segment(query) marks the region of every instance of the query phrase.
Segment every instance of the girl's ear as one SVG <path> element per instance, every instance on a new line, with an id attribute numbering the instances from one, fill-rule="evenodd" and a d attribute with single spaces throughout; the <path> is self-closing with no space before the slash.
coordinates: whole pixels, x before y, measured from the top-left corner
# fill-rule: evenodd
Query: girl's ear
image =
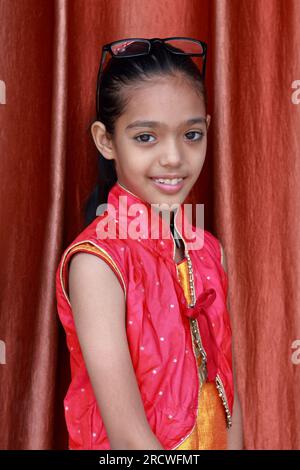
<path id="1" fill-rule="evenodd" d="M 109 134 L 106 130 L 105 125 L 100 121 L 95 121 L 91 126 L 91 133 L 95 144 L 100 153 L 107 159 L 110 160 L 114 159 L 114 155 L 112 142 L 111 138 Z"/>
<path id="2" fill-rule="evenodd" d="M 207 114 L 206 116 L 207 130 L 208 130 L 210 123 L 211 119 L 211 115 Z"/>

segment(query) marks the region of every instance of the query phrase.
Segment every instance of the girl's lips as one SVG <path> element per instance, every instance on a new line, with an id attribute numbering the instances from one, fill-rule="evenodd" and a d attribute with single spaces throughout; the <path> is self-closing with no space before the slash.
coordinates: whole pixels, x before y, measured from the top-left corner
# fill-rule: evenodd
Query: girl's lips
<path id="1" fill-rule="evenodd" d="M 184 178 L 179 182 L 175 185 L 160 183 L 156 181 L 152 178 L 150 178 L 155 186 L 161 190 L 161 191 L 166 193 L 171 194 L 175 193 L 182 189 L 182 188 L 184 184 Z"/>

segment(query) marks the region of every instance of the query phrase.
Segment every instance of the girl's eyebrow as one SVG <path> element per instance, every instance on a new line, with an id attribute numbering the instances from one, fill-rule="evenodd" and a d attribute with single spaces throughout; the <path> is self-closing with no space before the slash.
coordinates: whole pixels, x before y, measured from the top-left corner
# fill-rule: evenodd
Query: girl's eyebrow
<path id="1" fill-rule="evenodd" d="M 156 128 L 160 126 L 163 127 L 167 127 L 167 125 L 161 122 L 157 121 L 147 121 L 137 120 L 130 124 L 124 129 L 126 130 L 130 130 L 128 129 L 134 128 L 147 127 Z M 205 117 L 199 116 L 200 117 L 191 118 L 186 121 L 181 123 L 179 127 L 185 124 L 187 125 L 191 125 L 197 123 L 206 123 L 206 121 Z"/>

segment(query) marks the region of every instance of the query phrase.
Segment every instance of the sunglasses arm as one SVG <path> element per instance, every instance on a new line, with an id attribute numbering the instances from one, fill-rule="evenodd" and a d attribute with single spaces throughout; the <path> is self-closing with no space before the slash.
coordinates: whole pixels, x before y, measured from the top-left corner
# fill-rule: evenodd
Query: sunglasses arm
<path id="1" fill-rule="evenodd" d="M 96 109 L 96 113 L 98 117 L 99 110 L 98 107 L 100 91 L 100 78 L 102 73 L 103 65 L 105 61 L 106 56 L 109 49 L 108 48 L 104 46 L 102 50 L 102 56 L 98 72 L 97 79 L 97 93 L 96 102 L 97 104 Z"/>

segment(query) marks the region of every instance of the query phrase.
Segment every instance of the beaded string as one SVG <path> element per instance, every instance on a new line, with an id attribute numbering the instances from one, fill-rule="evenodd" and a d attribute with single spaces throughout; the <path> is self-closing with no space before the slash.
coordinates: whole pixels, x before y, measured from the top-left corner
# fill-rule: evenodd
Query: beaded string
<path id="1" fill-rule="evenodd" d="M 201 338 L 198 329 L 197 319 L 190 319 L 194 341 L 196 348 L 196 357 L 200 357 L 198 356 L 201 355 L 201 362 L 198 367 L 200 383 L 201 387 L 207 378 L 207 361 L 206 354 L 202 346 Z M 189 287 L 191 298 L 191 302 L 188 307 L 194 308 L 196 302 L 196 298 L 194 286 L 194 281 L 192 263 L 189 253 L 185 248 L 184 250 L 185 256 L 187 260 L 189 280 Z M 182 239 L 177 237 L 177 232 L 174 226 L 173 218 L 170 225 L 174 240 L 177 247 L 180 249 L 183 243 Z"/>
<path id="2" fill-rule="evenodd" d="M 203 348 L 201 339 L 198 328 L 197 319 L 190 319 L 191 324 L 192 328 L 191 328 L 194 340 L 194 344 L 196 345 L 196 357 L 200 357 L 198 356 L 201 355 L 201 362 L 198 368 L 198 372 L 200 384 L 200 388 L 206 382 L 207 378 L 207 360 L 206 353 Z M 196 298 L 194 286 L 194 281 L 192 263 L 190 256 L 188 252 L 184 247 L 185 256 L 187 260 L 189 280 L 189 285 L 191 297 L 191 302 L 188 307 L 194 307 L 196 302 Z M 225 398 L 225 393 L 220 379 L 217 375 L 216 382 L 216 386 L 220 397 L 225 408 L 226 414 L 227 428 L 230 428 L 232 424 L 232 419 L 230 411 L 227 402 Z M 174 230 L 177 236 L 176 228 L 175 230 L 173 220 L 170 224 L 171 230 L 177 247 L 180 249 L 183 243 L 182 239 L 174 235 Z"/>

